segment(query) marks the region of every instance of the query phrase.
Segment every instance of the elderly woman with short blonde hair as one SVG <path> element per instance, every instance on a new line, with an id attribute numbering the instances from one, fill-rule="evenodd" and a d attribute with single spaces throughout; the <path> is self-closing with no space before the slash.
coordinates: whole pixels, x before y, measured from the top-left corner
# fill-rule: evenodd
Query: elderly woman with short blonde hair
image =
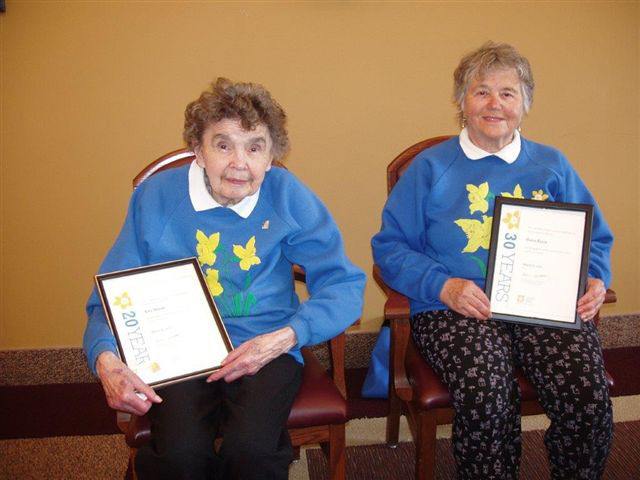
<path id="1" fill-rule="evenodd" d="M 534 83 L 529 62 L 510 45 L 489 42 L 462 59 L 454 74 L 454 98 L 462 128 L 460 135 L 419 153 L 391 193 L 383 212 L 381 230 L 372 240 L 374 257 L 387 284 L 410 298 L 412 338 L 422 354 L 449 389 L 455 411 L 452 441 L 459 479 L 514 479 L 518 477 L 521 446 L 520 415 L 520 395 L 514 369 L 519 366 L 536 388 L 540 402 L 552 423 L 544 436 L 554 479 L 598 479 L 602 476 L 612 437 L 612 412 L 599 339 L 593 319 L 602 304 L 610 278 L 610 250 L 614 239 L 592 195 L 564 156 L 554 148 L 533 142 L 519 135 L 520 126 L 533 101 Z M 497 195 L 561 202 L 587 203 L 595 206 L 586 293 L 577 302 L 576 311 L 585 322 L 581 331 L 574 331 L 506 323 L 490 319 L 490 302 L 483 290 L 485 279 L 494 199 Z"/>

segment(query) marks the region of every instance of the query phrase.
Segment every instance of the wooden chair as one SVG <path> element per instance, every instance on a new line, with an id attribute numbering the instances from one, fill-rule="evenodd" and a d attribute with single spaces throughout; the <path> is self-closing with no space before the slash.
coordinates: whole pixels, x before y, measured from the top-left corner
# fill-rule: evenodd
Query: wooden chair
<path id="1" fill-rule="evenodd" d="M 332 379 L 310 349 L 303 348 L 302 353 L 305 362 L 301 387 L 294 401 L 287 424 L 293 446 L 298 451 L 300 446 L 319 443 L 328 458 L 330 480 L 341 480 L 345 479 L 345 426 L 347 418 L 346 390 L 344 372 L 345 333 L 341 333 L 328 342 Z M 125 435 L 126 442 L 131 449 L 128 471 L 128 476 L 135 478 L 133 463 L 137 449 L 151 438 L 150 424 L 146 416 L 141 417 L 118 412 L 118 425 Z M 133 180 L 134 189 L 152 175 L 163 170 L 189 164 L 195 158 L 194 154 L 186 149 L 181 149 L 166 154 L 145 167 Z M 304 282 L 305 274 L 301 268 L 294 266 L 292 279 Z M 279 167 L 284 168 L 281 164 L 275 163 Z"/>
<path id="2" fill-rule="evenodd" d="M 451 424 L 454 414 L 450 397 L 446 387 L 431 368 L 424 360 L 411 339 L 409 320 L 409 301 L 405 296 L 393 290 L 385 284 L 378 267 L 374 265 L 373 272 L 374 279 L 388 297 L 384 307 L 384 320 L 389 322 L 391 328 L 389 414 L 387 421 L 386 439 L 388 444 L 395 445 L 398 441 L 400 415 L 405 412 L 416 448 L 415 471 L 415 478 L 420 480 L 433 479 L 435 471 L 436 431 L 437 425 Z M 416 143 L 399 154 L 387 167 L 387 189 L 389 193 L 416 155 L 425 149 L 451 138 L 450 136 L 439 136 Z M 533 386 L 525 378 L 519 369 L 516 374 L 522 395 L 521 415 L 531 415 L 543 413 Z M 608 290 L 604 303 L 612 303 L 616 301 L 615 291 Z M 608 374 L 609 389 L 613 388 L 613 381 Z"/>

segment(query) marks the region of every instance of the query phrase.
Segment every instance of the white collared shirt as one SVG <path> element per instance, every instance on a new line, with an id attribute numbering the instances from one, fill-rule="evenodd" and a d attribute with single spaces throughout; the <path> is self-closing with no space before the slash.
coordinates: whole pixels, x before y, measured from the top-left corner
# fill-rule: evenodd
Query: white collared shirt
<path id="1" fill-rule="evenodd" d="M 198 165 L 195 160 L 191 163 L 188 175 L 189 189 L 189 194 L 194 210 L 198 212 L 215 208 L 229 208 L 243 218 L 247 218 L 251 214 L 258 202 L 260 192 L 260 188 L 252 195 L 246 197 L 236 204 L 226 207 L 218 203 L 207 190 L 204 174 L 204 169 Z"/>
<path id="2" fill-rule="evenodd" d="M 459 142 L 463 151 L 468 158 L 472 160 L 478 160 L 490 156 L 496 156 L 509 164 L 515 162 L 520 153 L 521 147 L 521 140 L 520 133 L 516 130 L 512 141 L 497 152 L 493 153 L 487 152 L 471 142 L 466 126 L 462 130 L 459 136 Z"/>

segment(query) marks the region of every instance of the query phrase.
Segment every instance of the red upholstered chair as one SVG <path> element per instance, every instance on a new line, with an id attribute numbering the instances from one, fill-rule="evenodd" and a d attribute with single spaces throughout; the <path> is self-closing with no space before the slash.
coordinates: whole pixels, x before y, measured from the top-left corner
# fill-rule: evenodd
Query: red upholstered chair
<path id="1" fill-rule="evenodd" d="M 409 303 L 406 297 L 388 287 L 384 282 L 378 267 L 374 265 L 373 274 L 375 280 L 388 297 L 384 307 L 384 319 L 390 323 L 391 331 L 389 413 L 387 421 L 387 444 L 396 445 L 398 441 L 400 415 L 405 412 L 416 447 L 416 458 L 415 479 L 433 479 L 435 470 L 436 426 L 451 423 L 454 415 L 450 397 L 446 387 L 422 357 L 411 339 L 409 320 Z M 387 188 L 389 193 L 403 173 L 418 153 L 427 148 L 449 139 L 451 136 L 439 136 L 416 143 L 399 154 L 387 167 Z M 543 413 L 533 387 L 525 378 L 521 371 L 517 371 L 517 376 L 522 396 L 521 415 L 530 415 Z M 608 290 L 605 303 L 616 302 L 615 292 Z M 613 386 L 613 380 L 608 375 L 609 387 Z"/>
<path id="2" fill-rule="evenodd" d="M 328 342 L 332 376 L 330 377 L 313 353 L 305 347 L 302 352 L 305 363 L 301 387 L 294 402 L 287 424 L 293 446 L 297 449 L 303 445 L 319 443 L 328 458 L 330 474 L 329 478 L 333 480 L 341 480 L 345 478 L 345 425 L 347 418 L 346 390 L 344 372 L 344 349 L 345 335 L 342 333 Z M 126 441 L 131 450 L 128 474 L 134 477 L 133 460 L 137 449 L 151 438 L 150 425 L 146 416 L 139 417 L 118 412 L 118 425 L 125 435 Z M 133 180 L 134 189 L 152 175 L 162 170 L 178 167 L 189 163 L 195 158 L 193 153 L 185 149 L 180 149 L 165 155 L 145 167 Z M 291 280 L 304 281 L 305 275 L 302 269 L 295 265 Z M 284 168 L 280 163 L 275 165 Z"/>

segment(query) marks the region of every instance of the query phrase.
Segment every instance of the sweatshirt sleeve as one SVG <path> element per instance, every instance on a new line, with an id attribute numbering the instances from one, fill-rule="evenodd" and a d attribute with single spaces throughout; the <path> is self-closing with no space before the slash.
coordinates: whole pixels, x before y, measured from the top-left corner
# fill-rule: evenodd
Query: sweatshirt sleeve
<path id="1" fill-rule="evenodd" d="M 88 364 L 92 372 L 96 374 L 95 365 L 97 357 L 104 351 L 111 351 L 117 355 L 116 341 L 107 322 L 100 297 L 95 286 L 86 304 L 87 321 L 83 341 L 83 348 L 88 360 Z M 141 251 L 136 230 L 136 208 L 139 190 L 136 190 L 131 199 L 125 221 L 116 241 L 108 253 L 99 270 L 102 273 L 128 268 L 134 268 L 142 265 Z"/>
<path id="2" fill-rule="evenodd" d="M 589 191 L 577 173 L 563 156 L 564 163 L 563 186 L 563 195 L 560 201 L 575 203 L 581 203 L 593 205 L 593 220 L 591 241 L 590 248 L 590 255 L 588 275 L 591 277 L 601 279 L 607 288 L 610 286 L 611 280 L 610 257 L 611 250 L 614 238 L 612 232 L 605 219 L 602 212 L 593 196 Z"/>
<path id="3" fill-rule="evenodd" d="M 284 240 L 283 253 L 289 261 L 304 268 L 306 275 L 306 282 L 309 298 L 299 306 L 297 311 L 291 318 L 290 325 L 296 334 L 298 347 L 315 344 L 330 339 L 343 331 L 360 317 L 363 304 L 363 294 L 366 278 L 362 270 L 353 265 L 346 256 L 340 232 L 329 212 L 319 199 L 309 190 L 296 180 L 287 187 L 289 202 L 289 212 L 295 225 L 291 234 Z"/>
<path id="4" fill-rule="evenodd" d="M 451 276 L 447 268 L 428 254 L 428 242 L 426 236 L 428 218 L 426 212 L 430 192 L 431 172 L 426 162 L 417 157 L 401 177 L 390 194 L 382 213 L 382 228 L 371 240 L 374 261 L 380 268 L 384 280 L 391 288 L 411 298 L 419 301 L 438 300 L 440 292 L 444 284 Z"/>

